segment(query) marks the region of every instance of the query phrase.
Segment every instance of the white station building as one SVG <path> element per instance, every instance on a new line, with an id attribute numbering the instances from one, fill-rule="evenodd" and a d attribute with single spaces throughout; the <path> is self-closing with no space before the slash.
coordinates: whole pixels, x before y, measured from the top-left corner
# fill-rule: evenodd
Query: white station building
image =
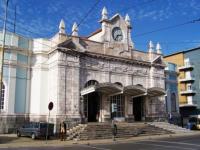
<path id="1" fill-rule="evenodd" d="M 12 33 L 7 33 L 6 38 L 6 45 L 4 58 L 3 81 L 2 97 L 0 103 L 0 132 L 5 133 L 10 132 L 21 124 L 27 121 L 47 121 L 49 112 L 48 107 L 49 102 L 53 102 L 54 106 L 50 114 L 50 122 L 57 124 L 64 120 L 72 123 L 89 122 L 105 122 L 114 119 L 120 121 L 134 122 L 135 121 L 152 121 L 156 119 L 163 119 L 166 117 L 165 108 L 165 82 L 163 58 L 159 44 L 154 48 L 153 42 L 149 43 L 147 52 L 140 51 L 135 48 L 131 37 L 132 27 L 130 19 L 127 14 L 124 18 L 119 14 L 114 15 L 113 17 L 109 18 L 105 7 L 102 12 L 102 17 L 100 21 L 102 27 L 87 37 L 79 36 L 77 24 L 75 22 L 72 28 L 72 35 L 68 35 L 65 31 L 65 24 L 62 19 L 59 26 L 59 32 L 50 39 L 28 39 Z M 0 33 L 0 38 L 2 38 L 2 33 Z M 57 125 L 55 129 L 59 129 Z"/>

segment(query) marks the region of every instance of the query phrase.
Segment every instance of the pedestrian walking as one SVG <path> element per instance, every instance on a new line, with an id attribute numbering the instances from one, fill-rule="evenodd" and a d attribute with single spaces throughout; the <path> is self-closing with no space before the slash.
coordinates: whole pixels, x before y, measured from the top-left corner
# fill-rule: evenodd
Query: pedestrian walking
<path id="1" fill-rule="evenodd" d="M 116 139 L 117 131 L 117 125 L 116 125 L 114 120 L 112 120 L 111 127 L 112 127 L 113 141 L 117 140 Z"/>
<path id="2" fill-rule="evenodd" d="M 62 121 L 62 123 L 60 125 L 60 140 L 62 141 L 66 139 L 66 125 L 64 121 Z"/>
<path id="3" fill-rule="evenodd" d="M 171 111 L 168 115 L 168 121 L 171 125 L 172 121 L 172 116 Z"/>

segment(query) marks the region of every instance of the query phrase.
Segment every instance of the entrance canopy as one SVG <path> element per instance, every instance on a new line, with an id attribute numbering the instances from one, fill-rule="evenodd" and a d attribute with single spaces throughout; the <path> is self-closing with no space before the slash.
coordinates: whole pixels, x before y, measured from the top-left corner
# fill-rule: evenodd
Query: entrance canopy
<path id="1" fill-rule="evenodd" d="M 125 94 L 127 94 L 135 97 L 136 96 L 145 95 L 146 91 L 146 90 L 143 86 L 137 85 L 131 85 L 124 87 L 123 92 Z"/>
<path id="2" fill-rule="evenodd" d="M 157 87 L 154 87 L 147 89 L 147 94 L 152 97 L 157 96 L 161 96 L 166 94 L 164 89 L 162 88 Z"/>
<path id="3" fill-rule="evenodd" d="M 124 88 L 119 85 L 112 83 L 106 82 L 104 83 L 100 83 L 88 86 L 81 90 L 81 94 L 82 96 L 93 92 L 100 92 L 106 94 L 112 95 L 120 92 L 125 94 L 130 95 L 134 97 L 142 96 L 143 95 L 147 95 L 152 97 L 157 96 L 161 96 L 166 94 L 164 88 L 154 87 L 147 89 L 140 85 L 131 85 L 124 87 Z"/>
<path id="4" fill-rule="evenodd" d="M 121 92 L 122 91 L 122 87 L 116 84 L 107 82 L 105 83 L 101 83 L 94 85 L 92 85 L 83 89 L 82 91 L 81 89 L 81 95 L 85 95 L 96 91 L 96 92 L 100 92 L 108 94 L 112 94 Z"/>

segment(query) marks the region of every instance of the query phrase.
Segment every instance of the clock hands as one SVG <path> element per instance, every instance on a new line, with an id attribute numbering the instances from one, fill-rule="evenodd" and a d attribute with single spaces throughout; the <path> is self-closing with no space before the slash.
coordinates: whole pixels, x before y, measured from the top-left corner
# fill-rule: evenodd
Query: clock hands
<path id="1" fill-rule="evenodd" d="M 123 38 L 122 32 L 120 28 L 119 27 L 115 27 L 112 31 L 112 35 L 114 40 L 117 41 L 121 41 Z"/>
<path id="2" fill-rule="evenodd" d="M 118 40 L 118 36 L 120 35 L 116 35 L 114 39 L 115 40 L 117 41 Z"/>
<path id="3" fill-rule="evenodd" d="M 121 40 L 121 35 L 116 35 L 114 39 L 114 40 L 119 41 Z"/>

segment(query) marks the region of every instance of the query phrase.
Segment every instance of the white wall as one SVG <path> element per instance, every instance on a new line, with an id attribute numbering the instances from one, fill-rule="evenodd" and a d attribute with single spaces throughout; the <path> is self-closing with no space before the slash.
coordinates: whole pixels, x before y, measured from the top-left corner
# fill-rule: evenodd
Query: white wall
<path id="1" fill-rule="evenodd" d="M 48 56 L 41 54 L 37 54 L 39 55 L 34 55 L 32 61 L 31 81 L 31 85 L 30 106 L 30 113 L 33 114 L 47 114 L 48 112 L 48 104 L 47 106 L 48 100 L 48 65 L 47 67 Z"/>

